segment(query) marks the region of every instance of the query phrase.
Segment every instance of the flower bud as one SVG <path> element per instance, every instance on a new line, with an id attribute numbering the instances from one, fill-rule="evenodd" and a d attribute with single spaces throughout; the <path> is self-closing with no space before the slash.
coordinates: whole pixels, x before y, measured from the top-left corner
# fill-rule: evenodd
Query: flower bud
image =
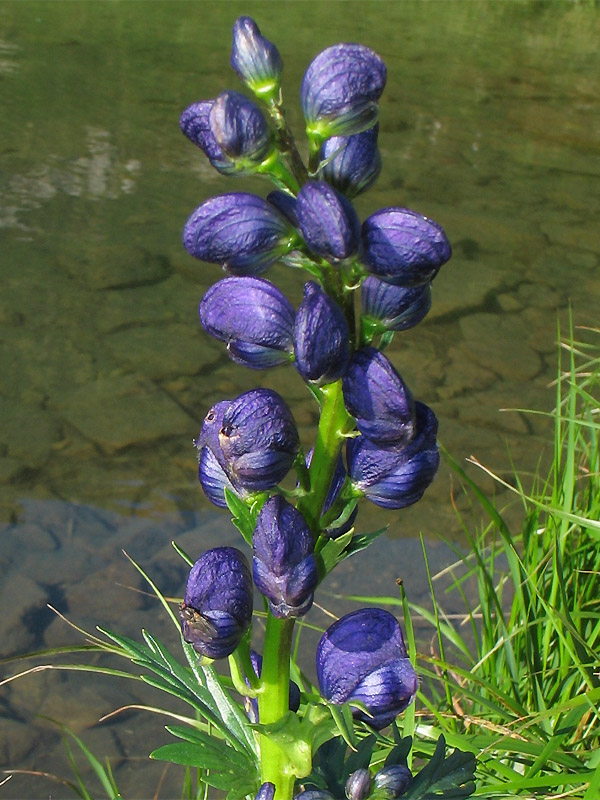
<path id="1" fill-rule="evenodd" d="M 329 139 L 321 146 L 320 159 L 327 162 L 321 169 L 322 178 L 347 197 L 351 198 L 365 191 L 375 182 L 381 171 L 381 157 L 377 146 L 378 130 L 378 124 L 368 130 L 348 137 L 336 136 Z"/>
<path id="2" fill-rule="evenodd" d="M 412 771 L 406 766 L 398 764 L 385 767 L 377 773 L 374 778 L 375 787 L 386 795 L 390 800 L 394 800 L 399 797 L 407 791 L 412 781 Z"/>
<path id="3" fill-rule="evenodd" d="M 372 779 L 369 770 L 365 768 L 360 768 L 352 773 L 347 780 L 345 786 L 345 793 L 348 800 L 366 800 L 370 795 L 372 787 Z"/>
<path id="4" fill-rule="evenodd" d="M 275 45 L 261 35 L 260 29 L 254 20 L 247 16 L 241 16 L 235 22 L 233 28 L 233 40 L 231 56 L 231 65 L 242 80 L 255 94 L 267 100 L 276 97 L 279 89 L 279 82 L 283 67 L 280 55 Z"/>
<path id="5" fill-rule="evenodd" d="M 303 791 L 296 795 L 295 794 L 294 800 L 335 800 L 333 795 L 326 790 L 320 789 L 309 789 Z"/>
<path id="6" fill-rule="evenodd" d="M 208 499 L 214 504 L 223 508 L 227 506 L 224 495 L 224 489 L 228 488 L 240 497 L 246 494 L 241 487 L 232 477 L 229 473 L 226 459 L 222 451 L 219 439 L 219 432 L 222 426 L 225 412 L 230 407 L 231 401 L 226 400 L 217 403 L 209 410 L 205 417 L 198 438 L 193 442 L 198 451 L 198 475 L 201 486 Z"/>
<path id="7" fill-rule="evenodd" d="M 350 201 L 324 181 L 309 181 L 301 188 L 297 198 L 297 213 L 299 225 L 306 243 L 312 252 L 332 262 L 346 259 L 357 252 L 360 239 L 360 221 Z"/>
<path id="8" fill-rule="evenodd" d="M 212 99 L 193 103 L 184 110 L 180 118 L 180 126 L 183 133 L 196 145 L 202 149 L 212 165 L 220 172 L 228 174 L 234 170 L 234 166 L 222 151 L 216 141 L 210 125 L 210 112 L 216 102 Z"/>
<path id="9" fill-rule="evenodd" d="M 243 554 L 234 547 L 218 547 L 207 551 L 196 562 L 189 573 L 184 600 L 179 609 L 183 638 L 200 654 L 212 659 L 225 658 L 235 650 L 250 625 L 253 605 L 252 584 L 248 564 Z"/>
<path id="10" fill-rule="evenodd" d="M 291 248 L 297 237 L 296 232 L 285 218 L 267 201 L 253 194 L 237 192 L 218 195 L 203 202 L 190 216 L 183 230 L 183 243 L 189 254 L 201 260 L 220 264 L 234 275 L 256 275 L 265 270 Z"/>
<path id="11" fill-rule="evenodd" d="M 348 470 L 355 489 L 359 491 L 372 502 L 384 508 L 399 509 L 411 505 L 419 500 L 433 480 L 439 465 L 439 454 L 436 442 L 437 420 L 432 410 L 422 403 L 415 402 L 416 429 L 413 438 L 403 446 L 384 447 L 363 436 L 348 441 L 347 449 Z"/>
<path id="12" fill-rule="evenodd" d="M 296 712 L 300 705 L 301 695 L 299 687 L 295 682 L 290 680 L 289 685 L 289 691 L 288 704 L 291 711 Z M 259 722 L 258 699 L 254 697 L 245 697 L 245 706 L 250 722 L 254 724 Z M 250 657 L 254 670 L 256 676 L 260 678 L 262 670 L 262 656 L 257 653 L 253 650 L 250 650 Z M 246 679 L 246 684 L 250 687 L 250 682 Z"/>
<path id="13" fill-rule="evenodd" d="M 233 91 L 224 91 L 215 99 L 209 114 L 209 122 L 212 134 L 222 153 L 236 163 L 236 171 L 250 171 L 264 160 L 272 146 L 270 130 L 261 111 L 255 103 L 240 93 Z"/>
<path id="14" fill-rule="evenodd" d="M 293 337 L 296 368 L 304 379 L 321 383 L 330 383 L 340 378 L 345 372 L 348 362 L 350 349 L 348 324 L 340 307 L 313 281 L 305 283 L 304 298 L 296 314 Z"/>
<path id="15" fill-rule="evenodd" d="M 255 369 L 261 369 L 290 361 L 293 348 L 292 340 L 295 312 L 288 300 L 275 285 L 264 279 L 247 276 L 226 278 L 211 286 L 204 296 L 199 307 L 200 321 L 205 331 L 217 339 L 227 343 L 227 351 L 233 361 Z"/>
<path id="16" fill-rule="evenodd" d="M 272 488 L 283 479 L 291 467 L 299 449 L 299 438 L 295 422 L 289 408 L 279 394 L 269 389 L 255 389 L 242 394 L 227 407 L 218 438 L 228 474 L 247 492 L 256 492 Z"/>
<path id="17" fill-rule="evenodd" d="M 371 441 L 383 445 L 398 445 L 406 443 L 413 437 L 415 426 L 415 415 L 414 402 L 411 392 L 389 360 L 383 353 L 372 347 L 364 347 L 354 353 L 351 358 L 342 382 L 345 405 L 349 413 L 355 417 L 358 430 Z"/>
<path id="18" fill-rule="evenodd" d="M 313 537 L 303 515 L 280 495 L 274 495 L 265 502 L 258 516 L 253 538 L 253 578 L 256 587 L 268 600 L 271 611 L 275 617 L 284 618 L 303 616 L 310 608 L 313 601 L 313 594 L 318 582 L 317 566 L 313 552 L 314 548 Z"/>
<path id="19" fill-rule="evenodd" d="M 374 276 L 369 276 L 363 283 L 361 289 L 361 305 L 364 321 L 379 332 L 386 330 L 398 331 L 412 328 L 425 318 L 431 307 L 431 285 L 428 283 L 413 287 L 396 286 L 379 279 Z"/>
<path id="20" fill-rule="evenodd" d="M 307 133 L 323 139 L 336 135 L 352 135 L 372 127 L 377 120 L 378 110 L 377 101 L 381 95 L 386 81 L 386 70 L 384 62 L 375 52 L 363 45 L 351 43 L 331 46 L 317 55 L 306 70 L 301 87 L 301 102 L 307 126 Z"/>
<path id="21" fill-rule="evenodd" d="M 365 220 L 362 227 L 362 243 L 361 260 L 366 269 L 386 281 L 396 285 L 408 287 L 426 284 L 433 279 L 442 265 L 448 261 L 451 256 L 451 246 L 441 226 L 424 216 L 408 209 L 391 207 L 379 210 Z"/>
<path id="22" fill-rule="evenodd" d="M 387 611 L 376 608 L 364 608 L 347 615 L 336 621 L 322 636 L 317 649 L 317 675 L 322 696 L 334 705 L 359 701 L 369 710 L 369 716 L 357 708 L 353 708 L 353 715 L 377 730 L 384 728 L 413 701 L 418 687 L 417 676 L 407 655 L 400 626 L 395 618 Z"/>

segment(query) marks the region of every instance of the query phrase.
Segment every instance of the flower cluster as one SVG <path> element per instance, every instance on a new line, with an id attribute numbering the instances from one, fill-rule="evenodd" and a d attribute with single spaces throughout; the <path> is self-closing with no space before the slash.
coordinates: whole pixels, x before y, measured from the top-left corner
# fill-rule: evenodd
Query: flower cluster
<path id="1" fill-rule="evenodd" d="M 284 365 L 299 372 L 319 406 L 319 434 L 312 450 L 304 454 L 292 413 L 279 393 L 262 387 L 216 403 L 206 415 L 196 441 L 199 481 L 210 502 L 230 509 L 251 550 L 252 565 L 238 549 L 220 546 L 204 553 L 191 569 L 180 613 L 183 637 L 204 658 L 239 657 L 247 709 L 253 722 L 265 725 L 281 721 L 282 706 L 297 712 L 301 702 L 298 687 L 289 681 L 289 655 L 280 655 L 284 633 L 311 608 L 316 587 L 330 568 L 352 551 L 358 500 L 363 497 L 384 508 L 401 509 L 420 500 L 438 468 L 437 421 L 432 409 L 417 400 L 383 351 L 395 332 L 413 327 L 425 317 L 431 305 L 431 282 L 452 253 L 442 227 L 424 215 L 399 205 L 380 209 L 361 222 L 351 200 L 374 184 L 381 169 L 378 136 L 379 101 L 386 83 L 386 66 L 376 53 L 361 44 L 340 44 L 327 48 L 311 62 L 302 81 L 301 96 L 310 156 L 305 167 L 285 119 L 280 82 L 283 66 L 279 52 L 249 17 L 240 17 L 234 25 L 231 65 L 256 100 L 232 90 L 192 103 L 180 117 L 181 129 L 223 176 L 267 175 L 277 187 L 264 197 L 234 190 L 203 201 L 192 213 L 184 226 L 183 243 L 191 257 L 219 265 L 229 274 L 210 287 L 201 300 L 198 313 L 203 330 L 225 344 L 231 360 L 257 371 Z M 364 608 L 339 619 L 324 633 L 317 648 L 316 669 L 323 706 L 348 705 L 356 721 L 378 731 L 386 727 L 413 701 L 419 685 L 396 618 L 382 609 Z M 391 764 L 372 775 L 366 768 L 353 772 L 346 782 L 346 796 L 353 800 L 376 796 L 399 797 L 412 779 L 406 766 Z M 309 276 L 297 310 L 264 273 L 275 264 L 306 270 Z M 288 798 L 277 757 L 270 757 L 272 743 L 263 739 L 261 800 Z M 263 656 L 249 650 L 254 587 L 264 599 L 267 621 Z M 307 788 L 296 796 L 306 800 L 332 796 L 324 790 Z M 281 483 L 292 468 L 298 473 L 295 489 Z"/>

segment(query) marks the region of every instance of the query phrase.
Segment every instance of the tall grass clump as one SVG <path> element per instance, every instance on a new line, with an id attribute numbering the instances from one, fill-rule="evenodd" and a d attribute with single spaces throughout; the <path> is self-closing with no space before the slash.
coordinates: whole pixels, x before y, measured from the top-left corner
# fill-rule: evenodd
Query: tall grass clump
<path id="1" fill-rule="evenodd" d="M 435 593 L 437 575 L 431 578 L 434 612 L 413 605 L 412 611 L 424 616 L 435 626 L 436 655 L 422 657 L 423 703 L 451 744 L 478 753 L 480 778 L 476 794 L 486 797 L 572 797 L 590 800 L 600 799 L 600 496 L 599 442 L 600 414 L 600 330 L 592 330 L 593 340 L 587 343 L 574 340 L 572 329 L 568 341 L 561 344 L 555 406 L 552 463 L 547 473 L 538 472 L 528 487 L 518 473 L 510 483 L 481 467 L 503 486 L 513 492 L 522 506 L 522 525 L 517 531 L 507 522 L 505 515 L 455 461 L 446 456 L 474 505 L 484 512 L 485 523 L 476 532 L 461 518 L 470 547 L 446 573 L 453 577 L 449 592 L 459 592 L 466 610 L 461 625 L 443 614 L 443 600 Z"/>

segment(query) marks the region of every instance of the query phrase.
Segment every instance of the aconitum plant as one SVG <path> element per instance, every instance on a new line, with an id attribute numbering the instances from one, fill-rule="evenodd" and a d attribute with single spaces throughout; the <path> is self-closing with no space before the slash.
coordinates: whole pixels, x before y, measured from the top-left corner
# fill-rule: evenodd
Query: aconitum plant
<path id="1" fill-rule="evenodd" d="M 386 67 L 381 57 L 363 44 L 336 43 L 317 55 L 306 69 L 300 96 L 308 143 L 308 163 L 304 161 L 286 121 L 281 88 L 283 61 L 276 46 L 263 36 L 255 20 L 242 16 L 234 23 L 231 65 L 254 98 L 228 88 L 211 98 L 194 100 L 181 114 L 180 128 L 224 179 L 262 174 L 277 187 L 263 196 L 233 189 L 201 202 L 184 225 L 183 243 L 190 256 L 226 271 L 202 297 L 198 311 L 203 330 L 223 344 L 233 362 L 250 369 L 296 369 L 313 398 L 320 415 L 314 443 L 303 448 L 292 411 L 279 394 L 266 386 L 220 401 L 202 412 L 205 418 L 196 440 L 199 482 L 209 502 L 231 511 L 245 548 L 217 547 L 201 554 L 192 566 L 179 614 L 184 649 L 189 661 L 186 689 L 196 693 L 200 722 L 190 735 L 172 728 L 186 743 L 164 747 L 152 755 L 203 769 L 200 780 L 227 793 L 229 800 L 324 800 L 410 797 L 414 778 L 409 767 L 410 739 L 401 737 L 398 718 L 414 701 L 420 684 L 398 620 L 388 611 L 374 607 L 361 608 L 335 621 L 323 634 L 316 650 L 316 686 L 301 674 L 292 655 L 295 624 L 309 612 L 320 583 L 342 560 L 365 549 L 382 533 L 357 533 L 361 500 L 397 510 L 418 502 L 435 477 L 439 462 L 436 413 L 414 395 L 384 351 L 395 333 L 418 325 L 431 306 L 431 283 L 452 252 L 441 225 L 402 204 L 378 210 L 361 222 L 352 199 L 372 187 L 383 167 L 378 146 L 379 101 L 386 83 Z M 466 797 L 474 791 L 472 761 L 459 773 L 444 770 L 443 738 L 436 751 L 436 773 L 444 777 L 428 794 L 424 775 L 415 775 L 418 797 Z M 275 265 L 306 271 L 303 299 L 296 309 L 266 274 Z M 217 677 L 211 662 L 228 658 L 230 676 Z M 264 637 L 257 632 L 256 620 L 264 619 Z"/>

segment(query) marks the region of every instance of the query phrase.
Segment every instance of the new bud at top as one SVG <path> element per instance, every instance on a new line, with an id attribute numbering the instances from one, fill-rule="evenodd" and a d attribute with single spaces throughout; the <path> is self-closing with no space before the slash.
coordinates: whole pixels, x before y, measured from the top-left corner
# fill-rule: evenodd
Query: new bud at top
<path id="1" fill-rule="evenodd" d="M 250 625 L 253 605 L 252 584 L 248 564 L 243 554 L 234 547 L 217 547 L 205 552 L 192 568 L 188 578 L 184 600 L 179 609 L 184 641 L 193 645 L 194 649 L 202 655 L 212 659 L 225 658 L 235 650 Z"/>
<path id="2" fill-rule="evenodd" d="M 312 606 L 313 594 L 318 582 L 317 566 L 313 552 L 314 546 L 312 535 L 303 515 L 280 495 L 275 495 L 265 502 L 259 514 L 253 536 L 253 576 L 256 587 L 267 598 L 272 614 L 280 618 L 297 617 L 305 614 Z"/>
<path id="3" fill-rule="evenodd" d="M 271 488 L 283 479 L 293 464 L 299 448 L 299 436 L 292 414 L 282 397 L 274 391 L 266 389 L 256 389 L 244 393 L 231 403 L 223 414 L 222 425 L 218 435 L 219 444 L 229 473 L 247 492 L 256 492 Z"/>
<path id="4" fill-rule="evenodd" d="M 184 245 L 189 254 L 201 260 L 220 264 L 234 275 L 256 275 L 265 270 L 292 247 L 297 235 L 289 221 L 264 199 L 249 193 L 236 192 L 215 196 L 202 203 L 190 216 L 184 228 L 183 235 Z"/>
<path id="5" fill-rule="evenodd" d="M 317 283 L 310 281 L 305 284 L 304 298 L 296 314 L 293 336 L 296 368 L 305 380 L 327 383 L 333 382 L 342 376 L 348 363 L 350 347 L 348 325 L 342 310 L 332 298 L 324 292 Z"/>
<path id="6" fill-rule="evenodd" d="M 334 263 L 348 258 L 356 253 L 360 242 L 360 221 L 350 201 L 324 181 L 307 181 L 298 193 L 296 210 L 301 231 L 306 243 L 312 252 Z"/>
<path id="7" fill-rule="evenodd" d="M 273 283 L 260 278 L 247 276 L 225 278 L 209 288 L 199 305 L 199 315 L 202 326 L 212 336 L 227 343 L 227 351 L 233 361 L 255 369 L 261 369 L 290 361 L 293 348 L 292 341 L 295 311 L 285 296 Z"/>
<path id="8" fill-rule="evenodd" d="M 396 331 L 405 330 L 415 326 L 424 319 L 431 307 L 431 287 L 430 283 L 412 287 L 395 286 L 371 275 L 363 283 L 361 287 L 361 306 L 363 314 L 362 318 L 365 325 L 376 333 L 388 330 Z"/>
<path id="9" fill-rule="evenodd" d="M 357 708 L 353 710 L 353 715 L 377 730 L 384 728 L 413 701 L 418 687 L 417 676 L 408 657 L 399 625 L 395 617 L 385 610 L 374 608 L 365 608 L 346 615 L 334 623 L 321 638 L 317 651 L 317 675 L 321 693 L 325 699 L 337 704 L 350 703 L 354 700 L 362 702 L 372 716 L 368 716 Z"/>
<path id="10" fill-rule="evenodd" d="M 323 139 L 336 135 L 348 136 L 367 129 L 377 122 L 378 109 L 377 102 L 383 91 L 386 80 L 386 70 L 384 62 L 374 51 L 363 45 L 351 43 L 334 45 L 319 53 L 306 70 L 301 87 L 301 102 L 306 122 L 307 134 Z"/>
<path id="11" fill-rule="evenodd" d="M 233 40 L 231 56 L 231 65 L 242 80 L 255 94 L 266 100 L 277 98 L 280 78 L 283 66 L 277 47 L 262 35 L 258 26 L 254 20 L 247 16 L 241 16 L 236 21 L 233 27 Z"/>
<path id="12" fill-rule="evenodd" d="M 433 279 L 442 265 L 448 261 L 451 256 L 451 246 L 441 226 L 432 220 L 410 209 L 390 207 L 379 210 L 365 220 L 362 227 L 362 241 L 361 260 L 366 269 L 382 279 L 396 285 L 408 287 L 426 284 Z"/>
<path id="13" fill-rule="evenodd" d="M 321 162 L 327 162 L 321 169 L 321 175 L 327 182 L 347 197 L 351 198 L 365 191 L 375 182 L 381 170 L 381 157 L 377 146 L 378 130 L 379 125 L 375 125 L 368 130 L 348 137 L 335 136 L 325 141 L 321 148 L 320 155 Z"/>
<path id="14" fill-rule="evenodd" d="M 380 444 L 397 445 L 408 442 L 413 437 L 415 426 L 415 410 L 412 394 L 385 354 L 372 347 L 364 347 L 354 353 L 351 358 L 342 382 L 345 405 L 349 413 L 356 418 L 358 430 L 367 438 Z"/>

